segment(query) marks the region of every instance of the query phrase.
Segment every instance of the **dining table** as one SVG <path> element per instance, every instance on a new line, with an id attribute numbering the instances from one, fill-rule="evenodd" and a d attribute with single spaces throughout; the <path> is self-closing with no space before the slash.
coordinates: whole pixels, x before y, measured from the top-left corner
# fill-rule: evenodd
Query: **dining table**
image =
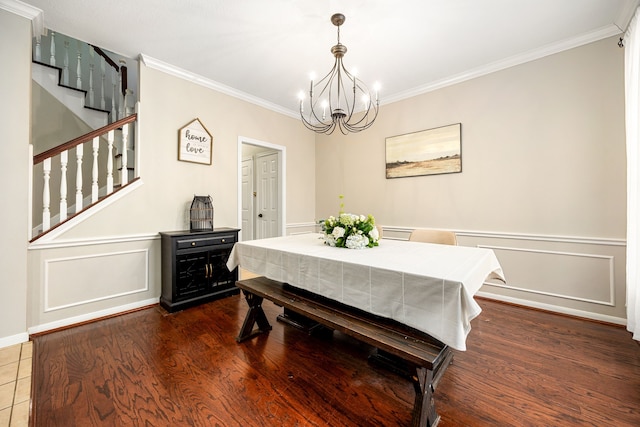
<path id="1" fill-rule="evenodd" d="M 503 270 L 492 249 L 457 245 L 447 245 L 391 239 L 381 239 L 377 247 L 358 249 L 339 248 L 327 245 L 321 233 L 304 233 L 235 243 L 227 262 L 229 271 L 239 267 L 252 273 L 302 289 L 376 315 L 392 319 L 423 332 L 457 350 L 466 351 L 466 339 L 471 329 L 471 323 L 482 311 L 474 296 L 487 280 L 505 281 Z"/>

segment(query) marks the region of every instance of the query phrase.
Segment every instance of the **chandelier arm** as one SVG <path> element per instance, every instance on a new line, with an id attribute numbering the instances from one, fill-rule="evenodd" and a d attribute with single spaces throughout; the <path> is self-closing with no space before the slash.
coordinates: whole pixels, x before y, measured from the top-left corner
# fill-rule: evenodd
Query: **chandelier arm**
<path id="1" fill-rule="evenodd" d="M 369 120 L 368 118 L 364 125 L 357 127 L 361 130 L 364 130 L 369 128 L 374 122 L 377 117 L 378 111 L 378 110 L 376 107 L 374 110 L 374 117 Z M 367 117 L 369 114 L 370 109 L 366 114 Z M 358 124 L 360 123 L 359 121 Z"/>
<path id="2" fill-rule="evenodd" d="M 378 110 L 376 107 L 374 118 L 369 121 L 364 125 L 362 126 L 356 127 L 353 125 L 347 125 L 347 127 L 351 132 L 356 133 L 367 129 L 372 126 L 374 122 L 376 117 L 377 117 Z"/>
<path id="3" fill-rule="evenodd" d="M 310 96 L 310 103 L 309 103 L 311 111 L 310 118 L 312 113 L 314 119 L 318 122 L 324 125 L 330 125 L 330 123 L 325 123 L 324 113 L 322 121 L 318 116 L 316 111 L 317 103 L 321 101 L 322 96 L 327 92 L 327 89 L 329 89 L 329 104 L 331 100 L 331 90 L 333 79 L 334 79 L 337 67 L 337 58 L 335 62 L 334 60 L 334 65 L 330 72 L 323 77 L 320 81 L 313 86 L 313 88 L 318 88 L 322 86 L 319 94 L 316 98 L 316 102 L 313 102 L 313 96 L 311 91 Z M 331 114 L 332 109 L 331 105 L 329 106 Z M 322 85 L 324 81 L 324 87 Z"/>
<path id="4" fill-rule="evenodd" d="M 368 129 L 373 123 L 377 117 L 379 109 L 379 102 L 374 103 L 370 100 L 367 108 L 360 120 L 354 123 L 346 123 L 347 127 L 353 132 L 357 132 Z M 370 114 L 373 108 L 373 116 L 371 119 Z M 363 121 L 364 125 L 360 125 Z"/>
<path id="5" fill-rule="evenodd" d="M 374 104 L 367 86 L 362 82 L 358 80 L 359 83 L 357 85 L 358 89 L 364 94 L 367 100 L 366 108 L 362 117 L 359 121 L 353 124 L 354 126 L 359 124 L 364 121 L 366 123 L 373 123 L 377 117 L 379 105 L 378 100 Z M 372 107 L 374 110 L 374 117 L 370 118 L 369 114 L 370 114 Z M 368 128 L 371 125 L 367 125 Z"/>
<path id="6" fill-rule="evenodd" d="M 354 112 L 356 103 L 356 91 L 357 83 L 358 79 L 347 70 L 346 70 L 343 65 L 343 69 L 345 73 L 345 74 L 352 83 L 353 81 L 353 86 L 352 92 L 353 90 L 353 96 L 350 108 L 349 109 L 348 120 L 347 118 L 346 123 L 350 122 Z M 349 105 L 347 96 L 346 95 L 346 89 L 345 91 L 345 101 L 347 102 L 347 106 Z"/>

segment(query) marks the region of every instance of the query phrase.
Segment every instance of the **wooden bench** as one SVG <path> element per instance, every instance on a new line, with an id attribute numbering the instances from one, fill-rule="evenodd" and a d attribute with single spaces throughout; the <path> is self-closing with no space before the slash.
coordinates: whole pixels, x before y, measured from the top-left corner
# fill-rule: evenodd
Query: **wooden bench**
<path id="1" fill-rule="evenodd" d="M 331 329 L 336 330 L 353 337 L 405 362 L 413 371 L 411 377 L 416 394 L 412 416 L 412 426 L 435 427 L 439 421 L 439 416 L 436 411 L 433 394 L 440 379 L 454 355 L 448 346 L 422 332 L 393 320 L 377 316 L 324 297 L 263 277 L 257 277 L 236 282 L 237 287 L 242 289 L 249 307 L 244 323 L 236 340 L 241 342 L 268 331 L 271 327 L 262 308 L 263 299 L 267 299 L 286 309 L 299 314 Z"/>

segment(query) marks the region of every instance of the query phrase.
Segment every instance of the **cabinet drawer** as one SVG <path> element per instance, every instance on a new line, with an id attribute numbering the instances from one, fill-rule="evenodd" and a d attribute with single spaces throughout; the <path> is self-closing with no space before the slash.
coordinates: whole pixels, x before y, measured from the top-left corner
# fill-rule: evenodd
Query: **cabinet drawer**
<path id="1" fill-rule="evenodd" d="M 236 242 L 236 236 L 233 234 L 224 235 L 210 236 L 199 238 L 191 237 L 187 239 L 177 239 L 177 249 L 197 248 L 201 247 L 219 245 L 234 243 Z"/>

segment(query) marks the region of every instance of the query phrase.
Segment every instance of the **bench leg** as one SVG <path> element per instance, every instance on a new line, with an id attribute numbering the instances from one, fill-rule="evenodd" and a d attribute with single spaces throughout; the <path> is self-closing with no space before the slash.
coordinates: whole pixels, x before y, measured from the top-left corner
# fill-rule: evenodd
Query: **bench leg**
<path id="1" fill-rule="evenodd" d="M 267 319 L 262 307 L 263 298 L 247 291 L 243 290 L 244 295 L 249 307 L 249 308 L 242 327 L 239 334 L 236 339 L 237 342 L 242 342 L 264 332 L 271 330 L 272 328 Z M 257 322 L 258 329 L 254 331 L 254 326 Z"/>
<path id="2" fill-rule="evenodd" d="M 414 387 L 416 392 L 416 396 L 413 410 L 412 427 L 434 427 L 439 423 L 440 418 L 435 409 L 435 404 L 433 396 L 433 371 L 422 367 L 416 367 L 416 375 L 413 379 Z"/>

